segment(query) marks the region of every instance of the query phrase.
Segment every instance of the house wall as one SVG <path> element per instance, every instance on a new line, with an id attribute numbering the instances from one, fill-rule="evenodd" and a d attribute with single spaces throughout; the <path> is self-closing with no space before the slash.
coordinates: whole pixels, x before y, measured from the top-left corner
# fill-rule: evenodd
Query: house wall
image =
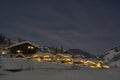
<path id="1" fill-rule="evenodd" d="M 12 54 L 16 54 L 21 53 L 27 55 L 28 54 L 32 54 L 36 53 L 36 52 L 38 48 L 33 46 L 33 45 L 26 43 L 24 44 L 12 47 L 9 49 L 11 53 Z M 33 48 L 28 48 L 28 47 L 32 47 Z"/>

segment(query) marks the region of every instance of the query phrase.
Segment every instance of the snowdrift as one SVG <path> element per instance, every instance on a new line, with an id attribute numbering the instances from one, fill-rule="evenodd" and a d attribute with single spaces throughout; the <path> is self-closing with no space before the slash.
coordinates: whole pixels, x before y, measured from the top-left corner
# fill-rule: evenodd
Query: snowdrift
<path id="1" fill-rule="evenodd" d="M 2 70 L 14 70 L 12 71 L 17 70 L 15 71 L 20 70 L 25 70 L 40 69 L 69 69 L 73 66 L 71 65 L 63 65 L 55 63 L 45 62 L 39 62 L 27 59 L 15 58 L 1 58 L 0 61 Z"/>

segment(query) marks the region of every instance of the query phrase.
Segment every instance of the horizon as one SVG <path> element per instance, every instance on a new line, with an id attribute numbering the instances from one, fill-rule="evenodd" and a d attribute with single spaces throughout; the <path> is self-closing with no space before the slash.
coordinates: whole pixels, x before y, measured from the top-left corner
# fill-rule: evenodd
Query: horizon
<path id="1" fill-rule="evenodd" d="M 47 0 L 33 1 L 35 0 L 22 0 L 18 1 L 14 0 L 1 0 L 0 3 L 0 12 L 1 10 L 0 17 L 0 33 L 1 33 L 15 41 L 18 38 L 23 38 L 23 39 L 32 41 L 34 43 L 41 45 L 63 45 L 64 48 L 71 48 L 80 49 L 89 52 L 93 54 L 100 54 L 112 48 L 120 45 L 120 33 L 119 35 L 120 29 L 120 7 L 119 3 L 120 3 L 118 0 L 108 0 L 110 1 L 104 0 L 80 0 L 82 1 L 76 0 L 72 0 L 66 1 L 62 0 L 58 1 L 54 0 L 51 1 Z"/>
<path id="2" fill-rule="evenodd" d="M 89 53 L 93 55 L 100 55 L 104 54 L 110 50 L 114 48 L 118 47 L 120 46 L 116 46 L 109 49 L 105 51 L 100 54 L 97 54 L 91 53 L 87 51 L 83 50 L 79 48 L 71 48 L 73 47 L 69 48 L 65 48 L 63 47 L 65 46 L 59 44 L 55 44 L 43 45 L 45 44 L 42 45 L 34 42 L 30 40 L 26 40 L 22 38 L 19 37 L 15 39 L 10 39 L 12 38 L 8 37 L 5 35 L 1 33 L 0 32 L 1 35 L 8 39 L 12 40 L 13 44 L 10 45 L 10 46 L 14 44 L 19 43 L 19 42 L 19 38 L 21 41 L 20 42 L 22 42 L 26 41 L 24 42 L 28 41 L 38 46 L 45 47 L 54 47 L 61 48 L 61 45 L 64 51 L 65 49 L 65 51 L 68 50 L 74 49 L 83 51 Z"/>

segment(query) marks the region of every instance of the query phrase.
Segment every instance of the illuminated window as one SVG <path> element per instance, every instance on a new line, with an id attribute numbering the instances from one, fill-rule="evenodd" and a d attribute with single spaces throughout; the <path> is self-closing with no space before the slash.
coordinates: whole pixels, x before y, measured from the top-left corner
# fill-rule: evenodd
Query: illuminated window
<path id="1" fill-rule="evenodd" d="M 28 46 L 28 49 L 34 49 L 34 47 L 32 46 Z"/>
<path id="2" fill-rule="evenodd" d="M 2 52 L 3 55 L 7 53 L 3 52 Z"/>
<path id="3" fill-rule="evenodd" d="M 22 51 L 21 50 L 17 50 L 17 53 L 21 53 Z"/>
<path id="4" fill-rule="evenodd" d="M 31 46 L 31 50 L 32 49 L 35 47 Z"/>
<path id="5" fill-rule="evenodd" d="M 28 49 L 32 48 L 30 47 L 32 46 L 28 46 Z"/>

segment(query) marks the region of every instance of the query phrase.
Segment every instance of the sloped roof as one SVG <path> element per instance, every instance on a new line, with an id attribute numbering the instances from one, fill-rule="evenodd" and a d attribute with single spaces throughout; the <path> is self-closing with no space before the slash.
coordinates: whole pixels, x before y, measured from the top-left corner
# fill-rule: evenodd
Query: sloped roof
<path id="1" fill-rule="evenodd" d="M 72 57 L 72 55 L 70 54 L 62 54 L 59 53 L 55 55 L 60 55 L 66 57 Z"/>
<path id="2" fill-rule="evenodd" d="M 47 55 L 51 56 L 55 56 L 53 54 L 49 53 L 42 53 L 39 55 L 43 56 Z"/>
<path id="3" fill-rule="evenodd" d="M 29 41 L 24 41 L 22 42 L 16 43 L 5 48 L 6 49 L 7 49 L 20 45 L 27 43 L 33 45 L 35 47 L 39 48 L 39 46 L 34 44 Z"/>

